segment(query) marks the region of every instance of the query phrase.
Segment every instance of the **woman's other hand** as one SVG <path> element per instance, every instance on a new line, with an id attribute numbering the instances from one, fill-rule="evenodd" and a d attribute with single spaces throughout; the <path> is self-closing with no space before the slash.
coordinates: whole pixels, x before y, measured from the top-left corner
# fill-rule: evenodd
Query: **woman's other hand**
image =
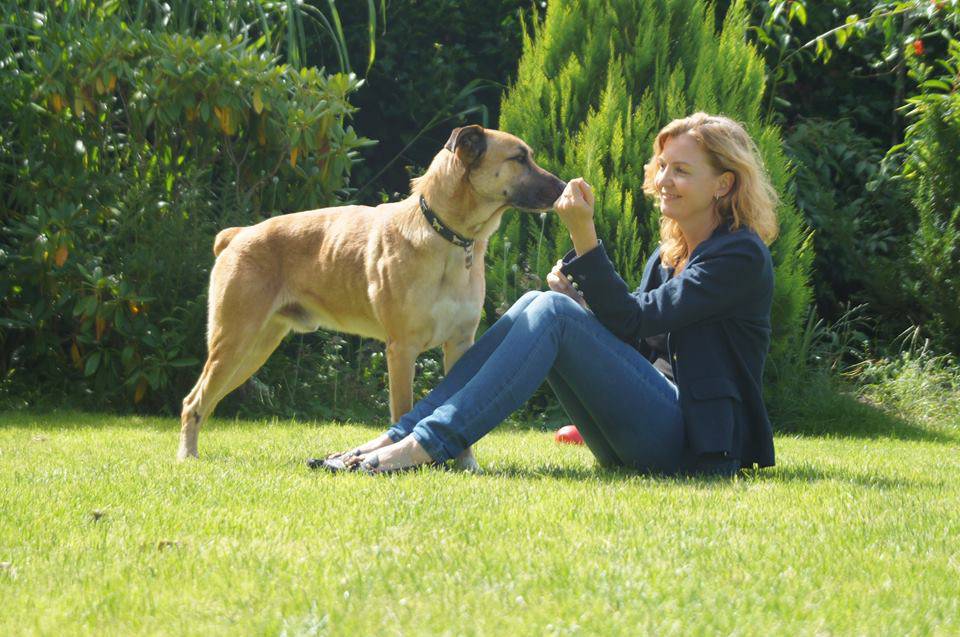
<path id="1" fill-rule="evenodd" d="M 561 271 L 563 263 L 560 259 L 548 274 L 546 280 L 549 288 L 553 291 L 561 293 L 566 295 L 578 302 L 582 307 L 586 308 L 587 306 L 583 298 L 575 288 L 571 284 Z"/>
<path id="2" fill-rule="evenodd" d="M 555 210 L 570 233 L 577 255 L 582 254 L 594 248 L 598 244 L 593 220 L 595 199 L 591 186 L 580 177 L 569 181 L 563 192 L 554 204 Z"/>

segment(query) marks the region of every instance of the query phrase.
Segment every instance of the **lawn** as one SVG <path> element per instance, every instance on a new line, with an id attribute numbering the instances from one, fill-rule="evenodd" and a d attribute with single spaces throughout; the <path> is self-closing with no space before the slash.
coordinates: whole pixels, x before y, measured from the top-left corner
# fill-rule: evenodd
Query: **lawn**
<path id="1" fill-rule="evenodd" d="M 558 446 L 546 432 L 514 425 L 502 428 L 476 445 L 482 476 L 430 469 L 396 476 L 330 475 L 307 470 L 303 458 L 369 438 L 379 429 L 358 424 L 214 420 L 200 435 L 201 461 L 176 464 L 177 424 L 173 419 L 9 412 L 0 415 L 0 635 L 251 634 L 313 635 L 784 634 L 960 634 L 960 432 L 956 426 L 844 437 L 834 434 L 777 436 L 778 467 L 725 480 L 655 478 L 598 470 L 583 447 Z"/>

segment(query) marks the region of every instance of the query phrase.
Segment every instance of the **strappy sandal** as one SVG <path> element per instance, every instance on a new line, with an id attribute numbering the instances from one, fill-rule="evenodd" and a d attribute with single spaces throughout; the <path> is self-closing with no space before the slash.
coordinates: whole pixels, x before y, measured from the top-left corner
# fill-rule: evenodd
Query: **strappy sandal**
<path id="1" fill-rule="evenodd" d="M 324 469 L 335 472 L 342 471 L 353 470 L 355 466 L 347 466 L 344 460 L 350 457 L 363 455 L 359 449 L 355 449 L 350 451 L 333 453 L 323 458 L 308 458 L 306 462 L 309 468 L 314 469 Z"/>
<path id="2" fill-rule="evenodd" d="M 380 468 L 380 460 L 378 455 L 373 453 L 360 462 L 350 465 L 346 464 L 344 458 L 363 455 L 360 451 L 354 451 L 322 459 L 318 458 L 307 459 L 308 466 L 313 469 L 322 469 L 332 473 L 353 472 L 361 472 L 368 475 L 378 475 L 414 471 L 422 467 L 442 467 L 444 463 L 432 462 L 403 467 L 386 469 Z"/>

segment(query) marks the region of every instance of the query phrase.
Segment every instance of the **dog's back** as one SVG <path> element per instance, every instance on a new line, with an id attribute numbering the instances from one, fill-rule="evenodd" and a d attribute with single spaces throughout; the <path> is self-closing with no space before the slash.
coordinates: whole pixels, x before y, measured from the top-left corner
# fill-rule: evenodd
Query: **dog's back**
<path id="1" fill-rule="evenodd" d="M 231 227 L 223 230 L 218 233 L 215 238 L 213 249 L 214 256 L 219 256 L 222 251 L 227 247 L 236 234 L 243 230 L 243 227 Z"/>

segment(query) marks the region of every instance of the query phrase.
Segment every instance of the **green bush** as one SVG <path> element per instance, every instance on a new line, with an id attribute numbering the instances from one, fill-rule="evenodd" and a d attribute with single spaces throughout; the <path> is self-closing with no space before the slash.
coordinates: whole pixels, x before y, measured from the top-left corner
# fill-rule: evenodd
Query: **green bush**
<path id="1" fill-rule="evenodd" d="M 868 313 L 882 319 L 883 333 L 891 337 L 908 326 L 902 313 L 903 295 L 884 273 L 895 270 L 903 250 L 914 230 L 914 212 L 909 201 L 909 194 L 883 160 L 887 147 L 858 132 L 849 120 L 800 119 L 785 135 L 786 153 L 796 167 L 791 187 L 797 206 L 814 235 L 815 256 L 812 277 L 818 314 L 828 321 L 836 321 L 851 303 L 868 303 Z"/>
<path id="2" fill-rule="evenodd" d="M 919 216 L 910 259 L 911 275 L 906 285 L 919 310 L 922 323 L 937 344 L 955 353 L 960 353 L 960 87 L 960 41 L 950 40 L 948 56 L 936 67 L 916 60 L 912 71 L 918 76 L 922 93 L 908 101 L 913 107 L 903 150 L 905 154 L 904 175 L 912 188 L 914 204 Z"/>
<path id="3" fill-rule="evenodd" d="M 138 406 L 173 410 L 196 377 L 205 354 L 205 296 L 213 237 L 222 227 L 252 224 L 272 214 L 332 204 L 343 197 L 358 148 L 365 144 L 345 122 L 352 108 L 347 98 L 359 85 L 352 76 L 282 65 L 260 37 L 256 42 L 214 34 L 198 36 L 176 31 L 183 20 L 144 20 L 118 10 L 123 4 L 68 3 L 47 7 L 46 13 L 6 6 L 0 20 L 3 29 L 0 116 L 0 179 L 4 193 L 0 239 L 0 362 L 5 391 L 25 398 L 70 399 L 100 407 Z M 209 6 L 210 15 L 190 14 L 199 30 L 235 24 Z"/>
<path id="4" fill-rule="evenodd" d="M 718 33 L 712 10 L 701 0 L 570 0 L 550 3 L 543 25 L 536 24 L 526 37 L 517 81 L 503 100 L 501 127 L 524 138 L 536 149 L 538 164 L 567 179 L 581 174 L 596 187 L 596 225 L 618 270 L 629 284 L 638 284 L 644 260 L 658 244 L 657 212 L 642 193 L 643 167 L 651 152 L 653 136 L 666 122 L 698 110 L 725 114 L 742 122 L 757 141 L 773 183 L 783 200 L 778 210 L 782 232 L 772 249 L 777 276 L 773 312 L 773 364 L 789 362 L 811 295 L 808 281 L 812 250 L 787 188 L 790 172 L 778 130 L 761 122 L 764 81 L 763 63 L 753 46 L 744 41 L 747 24 L 742 2 L 732 4 Z M 570 247 L 568 234 L 554 217 L 517 214 L 507 218 L 501 233 L 491 241 L 488 317 L 540 282 L 555 262 Z"/>

